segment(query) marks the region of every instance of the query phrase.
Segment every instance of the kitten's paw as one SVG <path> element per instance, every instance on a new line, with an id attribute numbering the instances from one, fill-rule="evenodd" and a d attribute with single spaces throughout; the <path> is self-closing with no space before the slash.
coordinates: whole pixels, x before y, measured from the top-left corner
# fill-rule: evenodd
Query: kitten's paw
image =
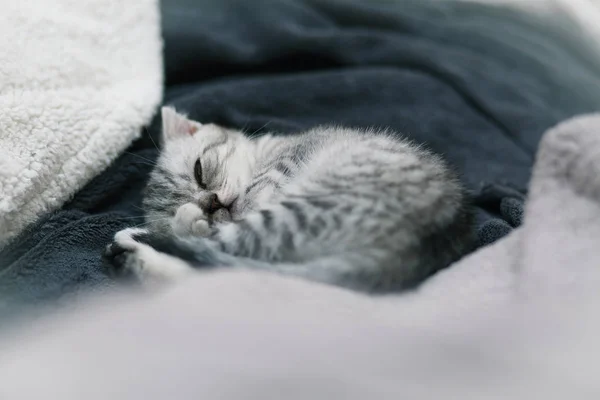
<path id="1" fill-rule="evenodd" d="M 134 277 L 137 273 L 137 271 L 142 269 L 140 265 L 141 261 L 137 256 L 137 249 L 139 245 L 136 239 L 148 234 L 146 229 L 128 228 L 116 233 L 114 237 L 113 242 L 106 246 L 103 256 L 103 260 L 109 274 L 114 277 Z"/>
<path id="2" fill-rule="evenodd" d="M 207 220 L 201 219 L 192 223 L 192 234 L 195 236 L 203 237 L 207 237 L 211 234 L 211 229 Z"/>
<path id="3" fill-rule="evenodd" d="M 200 207 L 192 203 L 187 203 L 179 207 L 171 224 L 174 234 L 181 237 L 190 236 L 206 237 L 210 235 L 211 229 L 209 225 L 208 218 Z"/>
<path id="4" fill-rule="evenodd" d="M 191 270 L 190 266 L 184 261 L 179 259 L 157 251 L 144 242 L 152 241 L 152 236 L 146 229 L 128 228 L 117 233 L 114 238 L 113 242 L 107 246 L 103 254 L 103 260 L 109 274 L 114 277 L 134 279 L 144 282 L 172 280 Z"/>

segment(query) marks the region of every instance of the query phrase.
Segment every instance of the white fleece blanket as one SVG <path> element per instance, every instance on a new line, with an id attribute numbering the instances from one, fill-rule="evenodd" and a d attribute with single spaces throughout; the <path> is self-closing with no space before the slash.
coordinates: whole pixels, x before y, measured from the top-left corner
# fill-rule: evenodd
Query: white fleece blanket
<path id="1" fill-rule="evenodd" d="M 124 1 L 120 0 L 55 0 L 51 2 L 43 0 L 0 1 L 0 247 L 43 213 L 58 208 L 86 183 L 106 167 L 138 136 L 143 125 L 148 123 L 162 97 L 162 51 L 157 0 Z"/>

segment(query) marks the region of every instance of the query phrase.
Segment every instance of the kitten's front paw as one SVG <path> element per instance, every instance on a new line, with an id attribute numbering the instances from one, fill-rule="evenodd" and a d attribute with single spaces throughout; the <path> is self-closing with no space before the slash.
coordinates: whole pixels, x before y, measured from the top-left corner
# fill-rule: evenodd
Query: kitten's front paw
<path id="1" fill-rule="evenodd" d="M 144 282 L 170 280 L 177 277 L 186 272 L 190 269 L 186 263 L 174 257 L 159 252 L 144 242 L 151 242 L 152 238 L 151 233 L 144 229 L 133 228 L 129 228 L 116 233 L 113 242 L 107 246 L 103 254 L 103 260 L 109 274 L 114 277 L 135 279 Z"/>
<path id="2" fill-rule="evenodd" d="M 109 274 L 114 277 L 137 277 L 143 268 L 143 263 L 139 256 L 138 248 L 141 244 L 135 240 L 149 233 L 146 229 L 128 228 L 116 233 L 112 243 L 107 246 L 103 254 L 103 260 Z"/>
<path id="3" fill-rule="evenodd" d="M 207 237 L 211 234 L 211 229 L 209 225 L 208 218 L 200 207 L 192 203 L 187 203 L 178 208 L 171 225 L 174 234 L 181 237 L 190 236 Z"/>

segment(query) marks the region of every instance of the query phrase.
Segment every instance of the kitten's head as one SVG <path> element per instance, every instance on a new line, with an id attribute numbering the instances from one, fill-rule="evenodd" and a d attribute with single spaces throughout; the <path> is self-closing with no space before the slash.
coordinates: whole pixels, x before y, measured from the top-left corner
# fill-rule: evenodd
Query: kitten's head
<path id="1" fill-rule="evenodd" d="M 163 231 L 170 229 L 172 221 L 180 207 L 188 203 L 192 203 L 198 206 L 215 221 L 236 220 L 242 208 L 241 201 L 250 180 L 254 161 L 253 156 L 253 143 L 240 132 L 228 129 L 212 124 L 203 124 L 189 119 L 184 115 L 176 112 L 173 108 L 162 107 L 162 131 L 163 145 L 154 170 L 151 174 L 145 193 L 144 206 L 147 221 L 151 229 Z"/>

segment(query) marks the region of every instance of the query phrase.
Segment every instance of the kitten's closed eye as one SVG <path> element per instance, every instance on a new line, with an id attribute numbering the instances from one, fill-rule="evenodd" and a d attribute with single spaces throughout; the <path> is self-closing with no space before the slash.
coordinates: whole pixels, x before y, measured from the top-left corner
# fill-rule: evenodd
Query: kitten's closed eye
<path id="1" fill-rule="evenodd" d="M 203 181 L 202 172 L 202 167 L 200 159 L 198 159 L 195 164 L 194 169 L 194 176 L 197 182 L 201 189 L 206 189 L 206 186 Z"/>

